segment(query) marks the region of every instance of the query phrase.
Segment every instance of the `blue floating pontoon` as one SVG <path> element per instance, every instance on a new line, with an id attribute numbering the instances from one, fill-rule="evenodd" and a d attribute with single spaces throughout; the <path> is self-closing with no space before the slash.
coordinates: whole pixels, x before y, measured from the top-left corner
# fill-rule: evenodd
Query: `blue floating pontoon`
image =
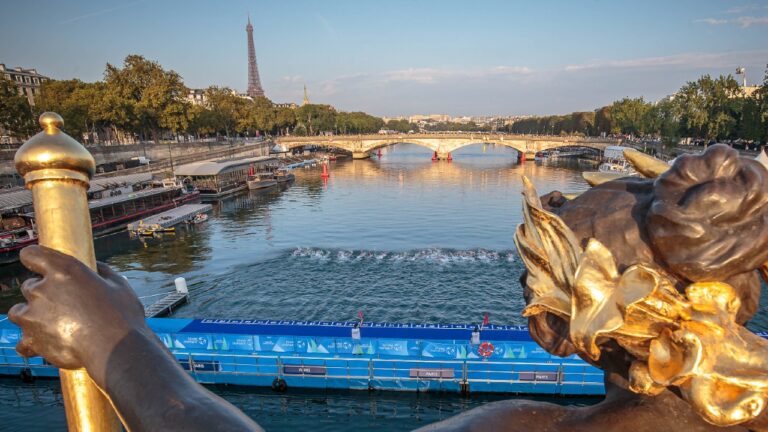
<path id="1" fill-rule="evenodd" d="M 479 344 L 472 344 L 474 325 L 365 323 L 357 329 L 353 322 L 324 322 L 156 318 L 147 320 L 149 325 L 187 371 L 200 383 L 282 387 L 377 390 L 513 393 L 549 395 L 600 395 L 604 393 L 603 372 L 575 356 L 564 358 L 550 355 L 531 339 L 526 327 L 488 325 L 480 333 Z M 26 359 L 16 354 L 15 347 L 21 336 L 19 328 L 0 315 L 0 375 L 18 376 L 24 369 L 39 377 L 56 377 L 59 371 L 41 358 Z"/>

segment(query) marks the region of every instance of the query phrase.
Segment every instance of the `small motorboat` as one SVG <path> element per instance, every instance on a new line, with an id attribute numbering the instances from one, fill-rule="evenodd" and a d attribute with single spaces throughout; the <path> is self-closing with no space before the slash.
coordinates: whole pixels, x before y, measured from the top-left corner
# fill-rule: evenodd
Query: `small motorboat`
<path id="1" fill-rule="evenodd" d="M 248 189 L 252 190 L 268 188 L 276 185 L 277 183 L 272 173 L 259 173 L 249 177 L 247 181 Z"/>
<path id="2" fill-rule="evenodd" d="M 279 169 L 275 171 L 274 175 L 274 179 L 279 183 L 289 182 L 295 180 L 295 175 L 287 170 L 288 169 Z"/>
<path id="3" fill-rule="evenodd" d="M 199 224 L 204 222 L 208 220 L 209 216 L 205 213 L 199 213 L 190 219 L 186 221 L 188 222 L 186 223 L 193 224 Z"/>

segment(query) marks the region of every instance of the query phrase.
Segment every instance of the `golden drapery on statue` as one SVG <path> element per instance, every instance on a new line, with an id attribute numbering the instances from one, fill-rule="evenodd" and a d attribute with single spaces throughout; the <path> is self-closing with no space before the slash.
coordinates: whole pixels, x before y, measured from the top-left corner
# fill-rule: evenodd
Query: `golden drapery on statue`
<path id="1" fill-rule="evenodd" d="M 526 268 L 527 306 L 523 312 L 531 321 L 531 328 L 539 328 L 547 320 L 564 323 L 566 341 L 549 346 L 550 350 L 561 355 L 574 352 L 599 367 L 604 347 L 617 344 L 631 358 L 628 373 L 629 389 L 639 394 L 654 395 L 674 387 L 700 416 L 714 425 L 727 426 L 749 422 L 764 413 L 768 399 L 768 342 L 736 322 L 742 304 L 741 297 L 735 288 L 721 280 L 697 280 L 680 287 L 682 278 L 650 260 L 618 266 L 612 251 L 595 238 L 579 239 L 560 216 L 545 209 L 531 182 L 524 177 L 523 223 L 516 230 L 515 243 Z M 649 165 L 647 156 L 632 154 L 627 156 L 645 177 L 656 177 L 665 172 L 663 162 L 653 160 Z M 764 264 L 761 268 L 765 278 L 766 268 Z"/>

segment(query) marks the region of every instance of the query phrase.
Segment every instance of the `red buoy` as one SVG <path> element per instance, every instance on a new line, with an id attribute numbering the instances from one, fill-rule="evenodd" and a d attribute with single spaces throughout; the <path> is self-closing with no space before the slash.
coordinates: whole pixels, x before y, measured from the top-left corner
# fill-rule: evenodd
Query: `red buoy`
<path id="1" fill-rule="evenodd" d="M 432 161 L 437 161 L 438 159 L 437 151 L 436 150 L 433 154 L 432 159 Z"/>
<path id="2" fill-rule="evenodd" d="M 450 161 L 452 161 L 452 156 L 450 152 L 449 152 L 447 156 L 447 160 Z"/>
<path id="3" fill-rule="evenodd" d="M 323 167 L 322 175 L 320 175 L 324 178 L 328 178 L 329 176 L 328 166 L 327 163 L 323 163 L 322 167 Z"/>
<path id="4" fill-rule="evenodd" d="M 526 160 L 526 154 L 523 152 L 521 152 L 521 162 L 525 162 Z"/>
<path id="5" fill-rule="evenodd" d="M 382 153 L 380 149 L 379 149 L 377 153 L 378 158 L 381 158 L 382 157 Z"/>

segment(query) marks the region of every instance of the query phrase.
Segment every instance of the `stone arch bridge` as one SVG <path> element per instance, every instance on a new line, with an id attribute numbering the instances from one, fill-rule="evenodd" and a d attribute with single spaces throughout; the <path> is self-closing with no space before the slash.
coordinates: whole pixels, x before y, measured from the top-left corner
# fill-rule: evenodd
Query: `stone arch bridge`
<path id="1" fill-rule="evenodd" d="M 619 140 L 565 136 L 566 137 L 498 134 L 402 134 L 380 135 L 346 135 L 299 137 L 279 137 L 275 139 L 275 143 L 286 151 L 310 145 L 339 149 L 352 153 L 354 159 L 362 159 L 370 157 L 371 153 L 380 148 L 400 143 L 409 143 L 425 147 L 436 153 L 438 159 L 447 159 L 451 153 L 465 146 L 484 143 L 507 146 L 527 155 L 532 155 L 539 151 L 571 146 L 586 147 L 602 151 L 608 146 L 620 144 Z"/>

